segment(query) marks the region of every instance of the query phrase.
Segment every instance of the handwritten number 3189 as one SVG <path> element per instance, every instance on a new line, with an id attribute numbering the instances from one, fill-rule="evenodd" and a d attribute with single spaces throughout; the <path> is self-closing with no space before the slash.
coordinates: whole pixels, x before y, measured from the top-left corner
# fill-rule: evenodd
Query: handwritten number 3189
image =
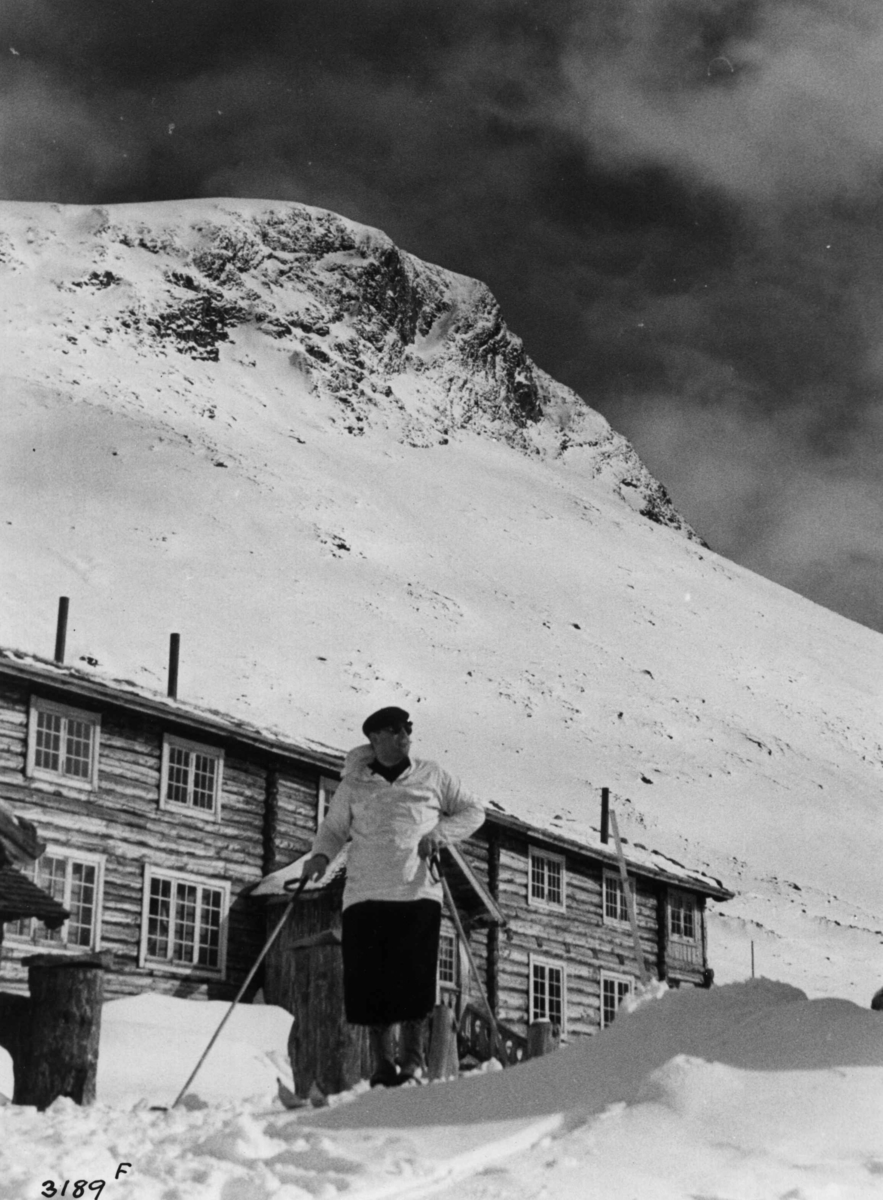
<path id="1" fill-rule="evenodd" d="M 86 1195 L 87 1189 L 95 1194 L 96 1200 L 107 1182 L 101 1178 L 93 1181 L 79 1180 L 73 1181 L 73 1189 L 68 1194 L 68 1187 L 71 1181 L 67 1179 L 59 1190 L 53 1181 L 44 1181 L 43 1186 L 42 1196 L 50 1197 L 70 1195 L 74 1200 L 78 1200 Z"/>

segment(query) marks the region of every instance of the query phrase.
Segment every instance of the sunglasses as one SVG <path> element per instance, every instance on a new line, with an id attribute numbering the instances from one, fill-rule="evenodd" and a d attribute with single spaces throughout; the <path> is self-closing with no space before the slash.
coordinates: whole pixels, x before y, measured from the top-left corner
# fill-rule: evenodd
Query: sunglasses
<path id="1" fill-rule="evenodd" d="M 387 733 L 393 735 L 397 735 L 403 732 L 409 735 L 412 733 L 413 727 L 412 723 L 409 721 L 394 725 L 386 726 L 376 732 Z"/>

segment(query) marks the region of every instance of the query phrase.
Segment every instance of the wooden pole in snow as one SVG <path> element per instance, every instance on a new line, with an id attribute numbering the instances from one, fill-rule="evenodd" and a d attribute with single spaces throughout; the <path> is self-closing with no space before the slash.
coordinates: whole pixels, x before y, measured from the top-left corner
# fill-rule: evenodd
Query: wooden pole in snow
<path id="1" fill-rule="evenodd" d="M 610 821 L 614 836 L 621 878 L 631 929 L 638 966 L 640 983 L 644 985 L 648 982 L 648 977 L 638 930 L 634 898 L 628 876 L 615 812 L 610 811 Z"/>

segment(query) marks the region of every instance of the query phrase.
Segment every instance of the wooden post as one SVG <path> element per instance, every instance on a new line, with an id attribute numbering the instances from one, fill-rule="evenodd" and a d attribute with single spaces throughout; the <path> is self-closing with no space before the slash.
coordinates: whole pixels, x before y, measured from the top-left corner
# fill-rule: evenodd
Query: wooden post
<path id="1" fill-rule="evenodd" d="M 490 923 L 487 933 L 487 992 L 488 1002 L 493 1012 L 497 1012 L 500 1004 L 499 983 L 500 961 L 500 927 L 495 923 Z M 488 835 L 488 889 L 493 900 L 499 904 L 500 897 L 499 893 L 500 863 L 501 852 L 499 834 L 492 826 Z"/>
<path id="2" fill-rule="evenodd" d="M 68 1096 L 84 1106 L 95 1101 L 104 971 L 109 964 L 108 957 L 99 954 L 73 958 L 56 954 L 35 955 L 22 960 L 29 970 L 30 1007 L 27 1036 L 15 1066 L 16 1077 L 13 1100 L 15 1104 L 33 1105 L 42 1111 L 60 1096 Z"/>
<path id="3" fill-rule="evenodd" d="M 457 1047 L 456 1021 L 453 1012 L 445 1004 L 437 1004 L 432 1011 L 430 1041 L 427 1069 L 429 1080 L 444 1080 L 457 1078 L 459 1071 L 459 1063 Z"/>
<path id="4" fill-rule="evenodd" d="M 601 818 L 600 839 L 602 844 L 607 844 L 609 840 L 609 799 L 610 791 L 608 787 L 602 787 L 601 792 Z"/>
<path id="5" fill-rule="evenodd" d="M 547 1018 L 535 1021 L 528 1026 L 527 1035 L 527 1043 L 526 1058 L 533 1058 L 545 1055 L 558 1048 L 558 1043 L 554 1035 L 553 1028 L 551 1021 Z"/>
<path id="6" fill-rule="evenodd" d="M 263 850 L 262 867 L 264 874 L 268 874 L 274 870 L 276 863 L 276 845 L 278 830 L 279 804 L 279 767 L 274 763 L 267 767 L 265 790 L 265 799 L 263 829 Z"/>
<path id="7" fill-rule="evenodd" d="M 0 1046 L 8 1052 L 12 1060 L 14 1076 L 16 1084 L 21 1076 L 26 1049 L 30 1033 L 31 1001 L 25 996 L 9 993 L 0 993 Z"/>
<path id="8" fill-rule="evenodd" d="M 173 699 L 177 699 L 180 649 L 180 633 L 171 633 L 170 638 L 168 676 L 168 696 Z"/>
<path id="9" fill-rule="evenodd" d="M 60 664 L 64 662 L 66 646 L 66 639 L 69 605 L 69 597 L 59 597 L 54 661 Z"/>
<path id="10" fill-rule="evenodd" d="M 368 1052 L 366 1031 L 347 1023 L 344 1008 L 342 958 L 341 947 L 330 939 L 325 943 L 317 943 L 297 948 L 294 972 L 294 1018 L 288 1046 L 297 1096 L 308 1097 L 314 1084 L 326 1095 L 347 1091 L 364 1076 Z"/>
<path id="11" fill-rule="evenodd" d="M 668 894 L 666 885 L 660 884 L 657 893 L 657 973 L 659 980 L 666 980 L 668 972 L 669 925 L 668 914 Z"/>

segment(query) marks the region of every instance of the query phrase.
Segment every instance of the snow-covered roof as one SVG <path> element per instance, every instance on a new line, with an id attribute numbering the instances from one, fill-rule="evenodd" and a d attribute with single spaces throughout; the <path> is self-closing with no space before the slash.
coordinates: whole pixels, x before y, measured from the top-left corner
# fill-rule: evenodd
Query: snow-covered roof
<path id="1" fill-rule="evenodd" d="M 309 739 L 293 740 L 272 729 L 259 727 L 229 714 L 183 702 L 126 680 L 102 677 L 94 673 L 12 649 L 0 647 L 0 673 L 73 693 L 80 697 L 108 703 L 178 722 L 217 736 L 232 738 L 281 756 L 301 758 L 335 771 L 342 765 L 344 755 L 335 749 Z"/>

